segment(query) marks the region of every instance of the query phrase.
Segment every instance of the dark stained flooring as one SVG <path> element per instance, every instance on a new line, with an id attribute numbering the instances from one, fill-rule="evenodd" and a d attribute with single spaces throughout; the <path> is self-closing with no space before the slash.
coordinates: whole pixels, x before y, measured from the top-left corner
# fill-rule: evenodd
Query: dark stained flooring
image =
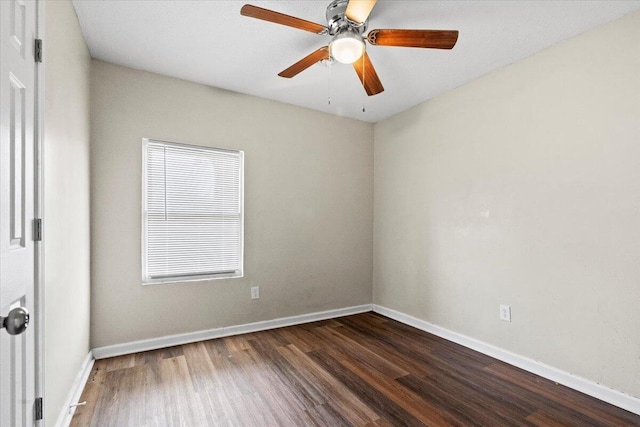
<path id="1" fill-rule="evenodd" d="M 392 426 L 640 426 L 640 416 L 633 414 L 446 340 L 370 312 L 331 320 L 207 341 L 96 361 L 81 399 L 88 404 L 77 409 L 72 426 Z"/>

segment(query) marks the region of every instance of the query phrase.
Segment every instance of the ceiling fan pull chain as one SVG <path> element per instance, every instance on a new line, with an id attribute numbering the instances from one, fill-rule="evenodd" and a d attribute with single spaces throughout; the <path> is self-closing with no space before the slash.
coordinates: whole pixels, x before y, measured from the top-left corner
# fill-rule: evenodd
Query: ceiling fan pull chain
<path id="1" fill-rule="evenodd" d="M 332 69 L 331 65 L 328 61 L 327 63 L 327 66 L 329 75 L 328 84 L 328 105 L 331 105 L 331 85 Z"/>

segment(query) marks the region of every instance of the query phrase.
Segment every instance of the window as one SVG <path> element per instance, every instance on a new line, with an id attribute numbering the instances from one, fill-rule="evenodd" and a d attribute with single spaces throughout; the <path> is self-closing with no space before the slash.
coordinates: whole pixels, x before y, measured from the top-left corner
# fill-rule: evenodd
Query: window
<path id="1" fill-rule="evenodd" d="M 212 278 L 241 277 L 243 264 L 243 152 L 187 145 L 143 139 L 143 198 L 142 239 L 143 283 L 161 283 Z"/>

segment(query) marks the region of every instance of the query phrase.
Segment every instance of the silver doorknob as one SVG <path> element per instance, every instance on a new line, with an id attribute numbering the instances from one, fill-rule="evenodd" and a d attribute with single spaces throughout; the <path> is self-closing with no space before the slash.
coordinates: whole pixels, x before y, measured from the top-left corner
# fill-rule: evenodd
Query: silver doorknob
<path id="1" fill-rule="evenodd" d="M 10 335 L 18 335 L 24 332 L 27 328 L 29 324 L 29 314 L 26 309 L 21 307 L 13 308 L 6 317 L 0 316 L 0 322 L 1 328 L 5 328 Z"/>

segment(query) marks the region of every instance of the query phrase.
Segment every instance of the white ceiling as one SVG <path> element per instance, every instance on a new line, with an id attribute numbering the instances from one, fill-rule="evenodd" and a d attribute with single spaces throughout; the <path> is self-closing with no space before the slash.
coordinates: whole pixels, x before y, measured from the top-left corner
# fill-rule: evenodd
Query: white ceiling
<path id="1" fill-rule="evenodd" d="M 92 57 L 118 64 L 370 122 L 377 122 L 561 41 L 615 19 L 640 7 L 640 1 L 405 1 L 379 0 L 372 12 L 368 28 L 448 29 L 461 31 L 458 42 L 452 51 L 408 48 L 369 46 L 368 52 L 386 91 L 381 94 L 367 97 L 351 65 L 314 65 L 292 79 L 279 78 L 276 74 L 328 42 L 330 38 L 272 23 L 240 16 L 240 7 L 248 3 L 323 24 L 327 0 L 299 1 L 185 1 L 73 0 Z"/>

